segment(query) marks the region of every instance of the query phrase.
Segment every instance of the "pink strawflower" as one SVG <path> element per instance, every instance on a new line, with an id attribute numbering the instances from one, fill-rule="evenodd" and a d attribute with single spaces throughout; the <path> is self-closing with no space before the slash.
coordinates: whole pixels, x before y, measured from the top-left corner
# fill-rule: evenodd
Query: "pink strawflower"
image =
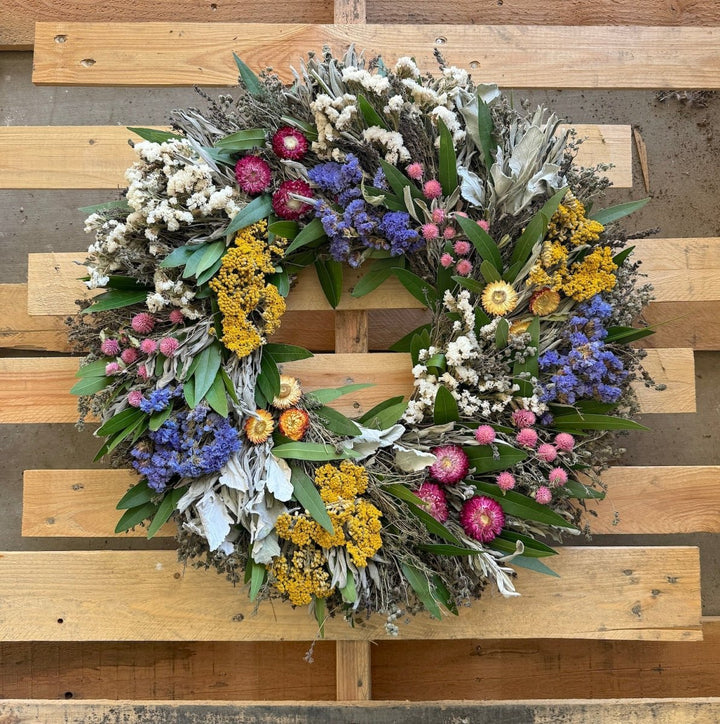
<path id="1" fill-rule="evenodd" d="M 499 487 L 504 491 L 510 490 L 514 488 L 516 484 L 516 480 L 514 476 L 510 473 L 506 471 L 502 471 L 496 478 L 496 482 Z"/>
<path id="2" fill-rule="evenodd" d="M 144 398 L 142 393 L 138 390 L 132 390 L 128 395 L 127 399 L 129 405 L 136 408 L 140 407 L 140 405 Z"/>
<path id="3" fill-rule="evenodd" d="M 409 178 L 418 181 L 422 179 L 424 173 L 424 169 L 422 164 L 416 162 L 411 164 L 406 168 L 406 172 Z"/>
<path id="4" fill-rule="evenodd" d="M 184 320 L 184 316 L 181 310 L 177 309 L 173 309 L 169 315 L 169 321 L 173 324 L 181 324 Z"/>
<path id="5" fill-rule="evenodd" d="M 489 232 L 489 223 L 485 220 L 479 220 L 478 222 L 477 220 L 477 225 L 481 227 L 485 232 Z"/>
<path id="6" fill-rule="evenodd" d="M 515 438 L 520 445 L 530 448 L 534 448 L 538 440 L 538 436 L 535 430 L 531 428 L 522 428 L 517 434 Z"/>
<path id="7" fill-rule="evenodd" d="M 521 428 L 529 427 L 535 424 L 536 420 L 535 414 L 531 411 L 523 409 L 517 409 L 512 414 L 512 422 L 516 427 Z"/>
<path id="8" fill-rule="evenodd" d="M 443 524 L 448 518 L 448 513 L 447 500 L 444 492 L 440 486 L 431 482 L 424 482 L 416 492 L 417 497 L 421 498 L 425 504 L 423 508 L 434 518 Z"/>
<path id="9" fill-rule="evenodd" d="M 505 517 L 501 506 L 494 500 L 485 496 L 475 496 L 464 503 L 459 515 L 460 521 L 467 535 L 481 542 L 491 542 L 500 533 L 505 522 Z"/>
<path id="10" fill-rule="evenodd" d="M 446 218 L 446 213 L 444 209 L 440 208 L 435 208 L 432 212 L 432 219 L 434 223 L 440 224 L 444 222 Z"/>
<path id="11" fill-rule="evenodd" d="M 425 223 L 421 228 L 424 239 L 428 241 L 436 239 L 439 237 L 440 233 L 439 229 L 437 225 L 432 223 Z"/>
<path id="12" fill-rule="evenodd" d="M 568 478 L 566 471 L 563 469 L 558 467 L 552 469 L 548 477 L 551 486 L 556 487 L 566 485 Z"/>
<path id="13" fill-rule="evenodd" d="M 554 440 L 556 446 L 559 451 L 569 452 L 573 450 L 575 443 L 574 437 L 568 433 L 562 432 L 557 434 Z"/>
<path id="14" fill-rule="evenodd" d="M 283 159 L 298 160 L 302 159 L 308 151 L 308 142 L 305 136 L 298 130 L 289 126 L 284 126 L 277 130 L 273 136 L 271 141 L 273 150 L 277 156 Z"/>
<path id="15" fill-rule="evenodd" d="M 131 347 L 124 350 L 120 355 L 122 360 L 125 364 L 129 365 L 135 362 L 138 358 L 138 351 L 134 348 Z"/>
<path id="16" fill-rule="evenodd" d="M 454 238 L 456 234 L 457 233 L 455 228 L 450 226 L 449 226 L 445 228 L 443 232 L 443 236 L 446 240 L 450 240 Z"/>
<path id="17" fill-rule="evenodd" d="M 448 268 L 454 264 L 454 258 L 448 253 L 444 253 L 440 258 L 440 263 L 444 268 Z"/>
<path id="18" fill-rule="evenodd" d="M 442 188 L 440 182 L 434 179 L 431 179 L 424 184 L 423 188 L 423 192 L 424 196 L 428 199 L 434 199 L 438 198 L 442 196 Z"/>
<path id="19" fill-rule="evenodd" d="M 148 338 L 143 340 L 140 344 L 140 348 L 143 353 L 148 355 L 154 353 L 157 348 L 157 344 L 153 339 Z"/>
<path id="20" fill-rule="evenodd" d="M 167 337 L 160 340 L 159 345 L 159 349 L 162 354 L 166 357 L 172 357 L 178 349 L 179 345 L 178 341 L 174 338 L 170 337 Z"/>
<path id="21" fill-rule="evenodd" d="M 471 244 L 467 241 L 463 240 L 459 240 L 454 243 L 453 249 L 458 255 L 463 256 L 467 255 L 471 249 Z"/>
<path id="22" fill-rule="evenodd" d="M 540 486 L 537 490 L 535 494 L 535 498 L 537 503 L 544 504 L 549 504 L 552 499 L 552 493 L 550 489 L 546 486 Z"/>
<path id="23" fill-rule="evenodd" d="M 466 259 L 461 259 L 456 266 L 456 270 L 459 275 L 464 276 L 468 276 L 472 271 L 472 265 L 470 261 Z"/>
<path id="24" fill-rule="evenodd" d="M 556 448 L 552 445 L 548 443 L 543 443 L 538 447 L 537 451 L 538 457 L 544 461 L 549 463 L 554 461 L 557 457 L 557 452 Z"/>
<path id="25" fill-rule="evenodd" d="M 115 356 L 119 354 L 120 350 L 120 346 L 117 340 L 113 339 L 105 339 L 101 344 L 101 350 L 104 355 L 109 356 Z"/>
<path id="26" fill-rule="evenodd" d="M 291 220 L 297 220 L 308 213 L 312 207 L 311 205 L 292 197 L 295 194 L 306 197 L 312 197 L 312 189 L 305 181 L 298 179 L 283 182 L 272 196 L 272 205 L 275 212 L 280 218 Z"/>
<path id="27" fill-rule="evenodd" d="M 155 320 L 152 315 L 145 313 L 140 313 L 132 317 L 131 326 L 134 331 L 140 334 L 149 334 L 153 329 L 155 325 Z"/>
<path id="28" fill-rule="evenodd" d="M 116 362 L 111 362 L 106 365 L 105 370 L 105 374 L 109 376 L 110 375 L 114 375 L 120 371 L 120 365 Z"/>
<path id="29" fill-rule="evenodd" d="M 475 430 L 474 435 L 477 442 L 484 445 L 488 445 L 495 441 L 495 431 L 493 427 L 489 425 L 481 425 Z"/>
<path id="30" fill-rule="evenodd" d="M 441 484 L 453 484 L 463 479 L 467 473 L 469 468 L 469 460 L 467 455 L 462 448 L 456 445 L 437 446 L 430 451 L 435 455 L 437 459 L 429 468 L 430 475 Z"/>
<path id="31" fill-rule="evenodd" d="M 270 167 L 267 162 L 260 158 L 252 155 L 248 155 L 239 159 L 235 167 L 235 174 L 237 182 L 241 190 L 250 195 L 258 195 L 264 191 L 269 187 L 272 175 Z"/>
<path id="32" fill-rule="evenodd" d="M 137 367 L 137 374 L 142 380 L 146 381 L 150 377 L 150 373 L 145 365 L 142 364 Z"/>

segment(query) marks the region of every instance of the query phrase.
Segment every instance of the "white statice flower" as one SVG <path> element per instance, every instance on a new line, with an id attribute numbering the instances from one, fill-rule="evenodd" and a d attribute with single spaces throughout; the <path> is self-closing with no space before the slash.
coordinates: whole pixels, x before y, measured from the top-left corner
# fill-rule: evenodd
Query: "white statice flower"
<path id="1" fill-rule="evenodd" d="M 416 78 L 420 76 L 420 72 L 418 67 L 412 58 L 407 56 L 403 56 L 397 60 L 394 70 L 397 75 L 401 78 Z"/>
<path id="2" fill-rule="evenodd" d="M 404 140 L 402 136 L 399 132 L 386 130 L 376 126 L 373 126 L 364 130 L 362 136 L 365 141 L 381 147 L 385 150 L 385 160 L 389 163 L 395 165 L 400 161 L 409 161 L 411 157 L 410 153 L 404 145 Z"/>
<path id="3" fill-rule="evenodd" d="M 475 313 L 474 308 L 470 300 L 470 290 L 462 289 L 456 297 L 448 290 L 445 291 L 443 298 L 443 304 L 448 311 L 460 314 L 462 319 L 462 328 L 466 334 L 474 330 L 475 324 Z"/>
<path id="4" fill-rule="evenodd" d="M 443 68 L 443 79 L 455 86 L 466 87 L 469 81 L 469 75 L 467 71 L 461 68 L 454 66 L 451 66 Z"/>
<path id="5" fill-rule="evenodd" d="M 359 83 L 364 89 L 380 96 L 389 90 L 389 82 L 388 78 L 380 75 L 374 75 L 366 70 L 356 68 L 351 66 L 343 69 L 342 74 L 342 80 L 346 83 L 352 82 Z"/>
<path id="6" fill-rule="evenodd" d="M 466 335 L 462 335 L 448 344 L 445 354 L 448 365 L 452 367 L 460 366 L 466 361 L 479 358 L 479 350 L 474 332 L 470 332 Z"/>
<path id="7" fill-rule="evenodd" d="M 437 106 L 448 106 L 448 97 L 446 93 L 438 93 L 435 90 L 410 79 L 404 79 L 402 83 L 409 91 L 416 104 L 422 108 L 433 108 Z"/>
<path id="8" fill-rule="evenodd" d="M 383 109 L 386 114 L 400 113 L 403 109 L 405 102 L 402 96 L 398 95 L 393 95 L 395 96 L 390 97 L 387 104 Z"/>
<path id="9" fill-rule="evenodd" d="M 89 289 L 93 289 L 105 287 L 109 280 L 108 276 L 99 273 L 94 267 L 88 266 L 87 269 L 90 279 L 85 282 L 85 284 Z"/>
<path id="10" fill-rule="evenodd" d="M 453 144 L 456 149 L 465 139 L 466 133 L 456 113 L 449 109 L 443 105 L 438 105 L 431 110 L 429 114 L 431 118 L 437 122 L 438 119 L 443 121 L 452 136 Z M 439 146 L 439 136 L 435 144 Z"/>
<path id="11" fill-rule="evenodd" d="M 355 95 L 347 94 L 333 98 L 327 94 L 319 94 L 310 105 L 313 114 L 318 136 L 317 140 L 313 142 L 312 149 L 322 158 L 327 158 L 332 151 L 333 142 L 337 139 L 339 131 L 347 129 L 357 114 L 357 99 Z"/>

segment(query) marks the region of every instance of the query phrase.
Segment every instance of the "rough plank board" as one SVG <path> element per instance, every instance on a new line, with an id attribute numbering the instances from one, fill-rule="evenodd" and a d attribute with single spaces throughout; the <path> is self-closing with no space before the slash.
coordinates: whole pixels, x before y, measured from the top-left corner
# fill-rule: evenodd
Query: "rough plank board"
<path id="1" fill-rule="evenodd" d="M 83 21 L 90 20 L 108 23 L 127 21 L 134 22 L 152 21 L 160 17 L 172 17 L 179 22 L 191 21 L 200 22 L 237 22 L 240 18 L 244 22 L 285 22 L 289 17 L 297 22 L 320 23 L 333 21 L 333 4 L 327 0 L 291 0 L 285 4 L 270 5 L 262 0 L 227 0 L 199 3 L 192 0 L 136 0 L 132 3 L 98 3 L 94 0 L 3 0 L 3 18 L 0 24 L 0 49 L 31 50 L 34 40 L 34 24 L 39 21 Z"/>
<path id="2" fill-rule="evenodd" d="M 92 294 L 79 279 L 86 273 L 82 263 L 87 255 L 78 253 L 34 253 L 28 255 L 28 307 L 31 314 L 46 314 L 50 313 L 66 315 L 77 313 L 75 300 Z M 355 284 L 367 271 L 360 269 L 344 269 L 343 294 L 337 310 L 354 310 L 423 309 L 422 304 L 409 294 L 395 277 L 389 279 L 372 292 L 358 299 L 350 296 Z M 288 298 L 288 311 L 332 311 L 320 286 L 314 269 L 308 268 L 301 272 Z"/>
<path id="3" fill-rule="evenodd" d="M 57 351 L 65 352 L 69 350 L 67 339 L 67 329 L 61 316 L 42 315 L 30 316 L 27 310 L 27 284 L 0 284 L 0 309 L 2 313 L 0 320 L 0 348 L 13 349 Z"/>
<path id="4" fill-rule="evenodd" d="M 123 641 L 314 640 L 318 625 L 305 609 L 294 609 L 277 601 L 263 604 L 256 613 L 242 590 L 235 590 L 221 575 L 179 565 L 174 551 L 12 552 L 5 552 L 0 559 L 0 638 L 4 641 Z M 565 548 L 550 562 L 559 579 L 521 569 L 516 584 L 523 595 L 508 600 L 492 592 L 459 614 L 437 621 L 423 614 L 400 626 L 402 639 L 477 638 L 524 638 L 528 637 L 687 641 L 701 639 L 699 559 L 697 547 L 653 548 Z M 371 640 L 387 638 L 384 616 L 360 617 L 354 628 L 338 618 L 326 622 L 326 637 L 330 640 Z"/>
<path id="5" fill-rule="evenodd" d="M 0 188 L 31 189 L 114 189 L 126 187 L 125 170 L 138 158 L 127 141 L 140 139 L 122 126 L 0 126 Z M 630 141 L 630 126 L 610 125 L 575 124 L 561 128 L 574 128 L 578 139 L 586 139 L 579 149 L 576 159 L 578 166 L 593 166 L 600 163 L 611 163 L 615 166 L 606 173 L 616 188 L 632 188 L 632 149 Z"/>
<path id="6" fill-rule="evenodd" d="M 238 74 L 230 51 L 234 51 L 252 68 L 274 67 L 286 81 L 291 78 L 290 69 L 311 49 L 318 51 L 327 43 L 338 53 L 352 42 L 369 56 L 381 52 L 388 63 L 403 55 L 414 56 L 422 69 L 436 68 L 432 48 L 439 46 L 447 63 L 474 70 L 475 76 L 511 88 L 695 88 L 714 89 L 720 87 L 720 27 L 602 27 L 390 25 L 361 26 L 244 24 L 120 23 L 112 24 L 58 22 L 36 24 L 34 82 L 40 84 L 87 85 L 234 85 Z"/>
<path id="7" fill-rule="evenodd" d="M 656 333 L 643 339 L 643 347 L 689 347 L 696 350 L 709 351 L 720 350 L 720 302 L 685 302 L 681 305 L 670 301 L 650 303 L 644 314 L 647 323 L 656 327 Z"/>
<path id="8" fill-rule="evenodd" d="M 556 724 L 560 722 L 582 721 L 597 724 L 615 724 L 620 721 L 630 724 L 653 722 L 657 724 L 714 724 L 720 716 L 720 699 L 673 700 L 659 699 L 655 700 L 607 700 L 535 701 L 525 700 L 508 703 L 485 701 L 442 701 L 431 704 L 395 701 L 356 703 L 308 703 L 280 704 L 273 702 L 254 702 L 220 704 L 216 702 L 122 702 L 8 701 L 0 703 L 0 717 L 12 724 L 54 724 L 61 720 L 65 724 L 85 724 L 90 721 L 105 724 L 208 724 L 315 724 L 322 721 L 337 724 L 394 724 L 403 721 L 419 724 L 454 724 L 471 721 L 475 724 L 516 724 L 522 722 L 537 724 Z"/>
<path id="9" fill-rule="evenodd" d="M 77 420 L 76 398 L 68 393 L 75 381 L 74 376 L 78 366 L 77 358 L 0 358 L 0 423 L 73 422 Z M 333 406 L 345 414 L 357 416 L 381 401 L 398 394 L 408 395 L 413 389 L 410 363 L 407 355 L 390 353 L 371 353 L 367 355 L 344 355 L 321 354 L 309 359 L 282 365 L 286 373 L 298 376 L 306 390 L 340 386 L 351 383 L 368 382 L 373 386 L 339 399 Z M 636 387 L 641 413 L 695 412 L 694 363 L 692 350 L 684 349 L 649 350 L 644 364 L 657 383 L 666 384 L 667 390 L 660 392 L 640 385 Z"/>
<path id="10" fill-rule="evenodd" d="M 620 466 L 606 471 L 602 477 L 608 488 L 607 499 L 598 503 L 588 502 L 588 508 L 599 515 L 586 518 L 593 534 L 678 534 L 699 532 L 720 533 L 720 466 L 700 466 L 634 467 Z M 95 470 L 28 470 L 24 471 L 22 536 L 55 537 L 111 537 L 118 517 L 115 505 L 128 488 L 138 480 L 131 470 Z M 168 525 L 161 534 L 174 535 L 174 527 Z M 145 536 L 142 528 L 129 535 Z M 683 506 L 676 505 L 678 495 L 682 495 Z M 616 511 L 620 522 L 612 526 Z"/>
<path id="11" fill-rule="evenodd" d="M 133 470 L 26 470 L 23 475 L 23 515 L 22 536 L 95 537 L 107 538 L 115 536 L 114 530 L 122 512 L 115 509 L 116 504 L 129 488 L 138 482 L 138 477 Z M 175 536 L 176 526 L 170 521 L 158 531 L 157 536 Z M 138 527 L 122 536 L 146 537 L 146 528 Z"/>

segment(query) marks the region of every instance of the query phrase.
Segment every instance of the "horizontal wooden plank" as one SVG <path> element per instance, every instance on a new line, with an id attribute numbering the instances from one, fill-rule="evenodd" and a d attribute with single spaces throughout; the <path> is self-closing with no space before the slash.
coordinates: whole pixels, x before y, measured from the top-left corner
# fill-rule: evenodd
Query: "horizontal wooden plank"
<path id="1" fill-rule="evenodd" d="M 0 126 L 0 188 L 55 189 L 69 188 L 80 189 L 114 189 L 126 186 L 124 171 L 138 158 L 127 141 L 138 137 L 121 126 Z M 593 166 L 600 163 L 609 163 L 615 166 L 606 173 L 616 188 L 632 188 L 632 155 L 630 137 L 630 126 L 609 125 L 574 124 L 577 138 L 586 139 L 580 147 L 575 163 L 582 166 Z"/>
<path id="2" fill-rule="evenodd" d="M 442 701 L 431 703 L 396 701 L 305 703 L 247 702 L 241 703 L 193 702 L 21 701 L 0 701 L 0 715 L 15 723 L 54 724 L 61 720 L 65 724 L 84 724 L 90 720 L 107 724 L 201 724 L 235 724 L 241 721 L 256 724 L 314 724 L 320 721 L 331 721 L 335 724 L 395 724 L 401 721 L 411 721 L 415 724 L 455 724 L 462 721 L 498 724 L 515 724 L 520 721 L 541 724 L 576 721 L 591 721 L 595 724 L 615 724 L 621 721 L 639 724 L 645 722 L 698 724 L 716 722 L 720 716 L 720 699 L 697 698 L 692 700 L 682 699 L 659 699 L 540 701 L 524 700 L 513 702 L 473 701 Z"/>
<path id="3" fill-rule="evenodd" d="M 69 394 L 78 365 L 78 358 L 0 358 L 0 423 L 75 422 L 77 418 L 76 398 Z M 306 390 L 340 386 L 351 383 L 369 382 L 373 386 L 339 399 L 333 406 L 348 415 L 357 416 L 381 401 L 395 395 L 409 395 L 413 388 L 410 362 L 407 355 L 388 353 L 361 354 L 320 354 L 311 359 L 282 365 L 285 371 L 298 377 Z M 644 364 L 657 383 L 666 384 L 667 390 L 657 391 L 640 385 L 636 387 L 641 413 L 695 412 L 694 363 L 692 349 L 669 350 L 649 350 Z"/>
<path id="4" fill-rule="evenodd" d="M 0 320 L 0 349 L 13 349 L 59 351 L 69 351 L 67 336 L 67 329 L 61 316 L 53 315 L 39 315 L 29 316 L 27 308 L 27 284 L 0 284 L 0 309 L 2 313 Z"/>
<path id="5" fill-rule="evenodd" d="M 479 79 L 517 88 L 695 88 L 714 89 L 720 87 L 720 27 L 601 27 L 394 25 L 355 26 L 267 24 L 127 23 L 110 24 L 58 22 L 36 24 L 33 82 L 40 84 L 88 85 L 233 85 L 238 77 L 231 51 L 235 52 L 252 68 L 274 67 L 286 81 L 291 77 L 289 70 L 311 49 L 318 51 L 327 43 L 339 54 L 351 43 L 366 50 L 367 57 L 380 52 L 388 63 L 403 55 L 413 56 L 424 70 L 436 67 L 432 51 L 438 46 L 447 63 L 471 69 Z"/>
<path id="6" fill-rule="evenodd" d="M 187 568 L 177 562 L 175 551 L 12 552 L 0 556 L 0 638 L 4 641 L 146 640 L 151 641 L 188 640 L 314 640 L 317 625 L 307 611 L 276 603 L 261 605 L 255 614 L 253 604 L 215 572 Z M 516 583 L 522 595 L 511 600 L 490 592 L 459 615 L 438 621 L 421 614 L 400 625 L 402 639 L 475 638 L 525 638 L 539 635 L 550 638 L 631 639 L 644 640 L 693 640 L 701 638 L 699 559 L 697 547 L 667 547 L 659 548 L 564 548 L 551 563 L 560 579 L 521 569 Z M 360 617 L 353 628 L 337 617 L 326 622 L 326 638 L 336 640 L 388 639 L 384 616 Z"/>
<path id="7" fill-rule="evenodd" d="M 284 22 L 290 17 L 296 22 L 321 23 L 333 22 L 333 5 L 327 0 L 292 0 L 282 5 L 269 5 L 261 0 L 225 0 L 215 3 L 199 3 L 192 0 L 135 0 L 132 4 L 114 3 L 98 3 L 93 0 L 3 0 L 3 21 L 0 27 L 0 50 L 8 49 L 23 50 L 31 49 L 34 41 L 34 24 L 39 21 L 88 21 L 110 23 L 123 21 L 136 22 L 151 21 L 161 17 L 171 17 L 180 22 L 188 21 L 203 22 L 236 22 L 241 19 L 245 22 Z"/>
<path id="8" fill-rule="evenodd" d="M 618 466 L 603 473 L 603 481 L 608 487 L 607 499 L 598 503 L 588 502 L 588 509 L 598 514 L 585 517 L 593 534 L 653 534 L 720 533 L 720 466 L 669 466 L 663 467 L 641 466 Z M 23 536 L 53 537 L 111 537 L 119 515 L 114 506 L 138 477 L 130 470 L 69 470 L 28 470 L 24 471 L 22 530 Z M 161 531 L 162 535 L 174 535 L 174 526 L 169 525 Z M 126 535 L 145 536 L 145 531 L 139 528 Z M 682 497 L 683 505 L 677 505 L 678 496 Z"/>
<path id="9" fill-rule="evenodd" d="M 720 350 L 720 326 L 717 322 L 720 317 L 720 301 L 694 302 L 684 302 L 680 304 L 669 302 L 653 302 L 646 309 L 644 315 L 647 323 L 654 326 L 656 330 L 655 334 L 643 339 L 643 347 L 688 347 L 698 351 L 707 351 Z"/>
<path id="10" fill-rule="evenodd" d="M 699 532 L 720 533 L 720 466 L 662 466 L 615 467 L 604 472 L 602 478 L 608 487 L 606 500 L 597 503 L 588 501 L 588 509 L 597 513 L 597 517 L 589 517 L 588 521 L 593 534 L 683 534 Z"/>

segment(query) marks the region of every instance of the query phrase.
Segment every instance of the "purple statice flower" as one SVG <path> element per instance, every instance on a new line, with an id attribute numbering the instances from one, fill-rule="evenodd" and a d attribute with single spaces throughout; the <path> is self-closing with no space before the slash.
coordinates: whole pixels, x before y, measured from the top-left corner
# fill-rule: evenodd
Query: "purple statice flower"
<path id="1" fill-rule="evenodd" d="M 148 431 L 146 439 L 136 445 L 131 451 L 133 467 L 147 479 L 149 487 L 158 492 L 165 490 L 174 478 L 194 478 L 220 471 L 228 460 L 240 447 L 239 433 L 226 419 L 215 413 L 205 404 L 201 403 L 195 409 L 175 412 L 155 431 Z"/>
<path id="2" fill-rule="evenodd" d="M 156 389 L 149 393 L 145 399 L 140 402 L 140 409 L 147 414 L 154 412 L 159 412 L 167 408 L 170 403 L 173 391 L 169 386 L 161 389 Z"/>
<path id="3" fill-rule="evenodd" d="M 416 251 L 424 245 L 424 240 L 417 230 L 410 228 L 410 217 L 407 212 L 399 211 L 392 211 L 384 214 L 379 229 L 390 243 L 390 251 L 391 255 L 396 256 L 408 252 Z"/>
<path id="4" fill-rule="evenodd" d="M 373 179 L 373 183 L 372 185 L 376 188 L 383 189 L 387 190 L 389 188 L 386 177 L 381 166 L 377 170 Z"/>

